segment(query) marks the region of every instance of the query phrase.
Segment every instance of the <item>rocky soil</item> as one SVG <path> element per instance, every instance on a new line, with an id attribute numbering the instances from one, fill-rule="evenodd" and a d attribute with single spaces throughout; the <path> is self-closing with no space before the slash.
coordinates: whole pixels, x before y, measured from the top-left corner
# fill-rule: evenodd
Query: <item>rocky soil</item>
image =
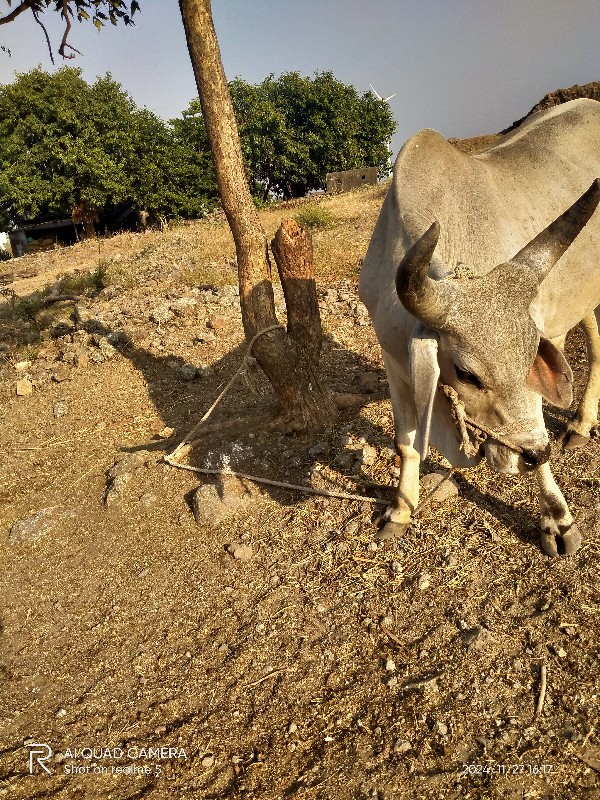
<path id="1" fill-rule="evenodd" d="M 317 269 L 325 338 L 322 361 L 324 381 L 335 391 L 366 393 L 363 407 L 342 413 L 334 426 L 312 437 L 291 437 L 243 424 L 206 437 L 184 463 L 203 469 L 231 469 L 271 480 L 358 495 L 356 499 L 335 498 L 176 469 L 161 460 L 200 418 L 239 367 L 245 353 L 237 296 L 226 249 L 207 280 L 190 275 L 188 240 L 208 236 L 204 227 L 151 240 L 143 236 L 109 240 L 113 282 L 56 283 L 62 254 L 36 255 L 37 282 L 78 298 L 54 302 L 13 281 L 0 312 L 3 346 L 0 370 L 0 535 L 2 540 L 2 706 L 0 798 L 213 798 L 337 800 L 439 798 L 600 798 L 599 680 L 600 444 L 595 438 L 582 450 L 563 453 L 557 443 L 565 413 L 547 407 L 547 421 L 554 439 L 553 468 L 585 537 L 582 549 L 571 559 L 548 560 L 538 544 L 536 487 L 530 477 L 504 477 L 481 468 L 461 471 L 423 511 L 402 541 L 375 543 L 376 521 L 398 472 L 392 448 L 392 417 L 377 342 L 356 292 L 356 255 L 353 276 L 327 273 L 328 242 L 365 241 L 382 193 L 341 198 L 336 231 L 316 235 Z M 273 395 L 252 361 L 209 421 L 223 422 L 272 410 Z M 567 351 L 581 390 L 586 350 L 577 334 L 570 337 Z M 424 484 L 436 483 L 445 463 L 435 455 L 424 466 Z M 49 775 L 29 754 L 48 755 Z M 284 319 L 283 298 L 276 290 L 278 313 Z"/>

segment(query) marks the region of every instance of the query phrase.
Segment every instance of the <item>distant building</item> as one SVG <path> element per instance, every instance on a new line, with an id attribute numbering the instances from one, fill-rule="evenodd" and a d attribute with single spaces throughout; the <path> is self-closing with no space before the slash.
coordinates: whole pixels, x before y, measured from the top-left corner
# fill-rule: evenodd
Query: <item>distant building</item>
<path id="1" fill-rule="evenodd" d="M 377 167 L 364 167 L 366 168 L 329 173 L 326 176 L 326 189 L 327 193 L 337 193 L 347 191 L 367 185 L 377 185 Z"/>
<path id="2" fill-rule="evenodd" d="M 82 223 L 74 223 L 72 219 L 66 219 L 32 225 L 25 225 L 9 233 L 10 246 L 14 257 L 20 257 L 28 253 L 33 253 L 51 249 L 57 246 L 69 245 L 79 241 L 83 227 Z"/>

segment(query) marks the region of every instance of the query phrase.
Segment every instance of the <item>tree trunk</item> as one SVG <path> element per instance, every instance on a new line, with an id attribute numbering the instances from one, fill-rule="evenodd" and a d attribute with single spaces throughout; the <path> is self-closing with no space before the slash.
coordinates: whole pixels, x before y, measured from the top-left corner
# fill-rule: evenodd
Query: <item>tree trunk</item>
<path id="1" fill-rule="evenodd" d="M 260 331 L 277 325 L 266 238 L 250 193 L 243 163 L 236 121 L 211 14 L 210 0 L 180 0 L 180 8 L 213 158 L 221 201 L 235 241 L 238 265 L 242 320 L 248 342 Z M 253 347 L 253 353 L 269 379 L 282 405 L 291 429 L 304 430 L 324 425 L 332 419 L 332 404 L 315 381 L 312 367 L 305 355 L 282 329 L 276 329 L 259 336 Z"/>
<path id="2" fill-rule="evenodd" d="M 288 333 L 300 349 L 304 351 L 309 362 L 315 371 L 318 367 L 322 336 L 322 330 L 313 269 L 313 248 L 310 233 L 290 218 L 282 221 L 271 243 L 271 249 L 275 258 L 285 298 L 288 320 Z"/>

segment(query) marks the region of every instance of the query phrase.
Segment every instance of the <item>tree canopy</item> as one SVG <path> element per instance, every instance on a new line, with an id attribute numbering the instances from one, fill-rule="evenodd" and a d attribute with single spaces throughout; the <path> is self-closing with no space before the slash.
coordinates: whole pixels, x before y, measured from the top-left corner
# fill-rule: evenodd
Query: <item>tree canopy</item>
<path id="1" fill-rule="evenodd" d="M 396 127 L 389 105 L 370 92 L 360 95 L 354 87 L 336 80 L 331 72 L 317 73 L 314 78 L 302 77 L 295 71 L 276 77 L 271 75 L 258 85 L 251 85 L 239 77 L 229 83 L 239 131 L 245 163 L 253 194 L 265 199 L 271 194 L 287 198 L 304 196 L 308 191 L 325 188 L 326 173 L 375 165 L 382 177 L 390 170 L 388 143 Z M 199 153 L 209 146 L 198 100 L 193 100 L 181 119 L 173 122 L 179 138 L 189 142 Z"/>
<path id="2" fill-rule="evenodd" d="M 14 83 L 0 87 L 0 219 L 7 225 L 21 219 L 41 220 L 70 214 L 75 205 L 99 213 L 124 201 L 163 216 L 199 216 L 215 196 L 215 187 L 205 180 L 206 170 L 192 150 L 177 140 L 169 126 L 147 109 L 137 109 L 132 99 L 109 74 L 88 85 L 78 69 L 66 67 L 51 75 L 39 68 L 17 76 Z"/>

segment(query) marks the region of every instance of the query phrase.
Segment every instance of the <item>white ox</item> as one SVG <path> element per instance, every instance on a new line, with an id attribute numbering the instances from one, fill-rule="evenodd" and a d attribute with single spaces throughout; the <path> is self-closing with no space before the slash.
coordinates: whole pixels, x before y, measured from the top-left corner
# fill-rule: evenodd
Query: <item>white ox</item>
<path id="1" fill-rule="evenodd" d="M 472 156 L 461 153 L 434 130 L 420 131 L 403 146 L 395 165 L 393 178 L 361 269 L 359 293 L 368 310 L 382 349 L 393 405 L 396 447 L 402 461 L 398 490 L 379 538 L 397 537 L 407 527 L 418 502 L 420 460 L 426 457 L 430 443 L 456 467 L 475 465 L 485 456 L 492 469 L 511 474 L 535 470 L 540 494 L 542 546 L 550 556 L 576 551 L 582 541 L 566 502 L 547 464 L 551 448 L 542 413 L 542 398 L 564 409 L 572 403 L 572 373 L 562 354 L 565 334 L 579 323 L 586 335 L 590 376 L 581 402 L 566 435 L 571 445 L 579 444 L 596 423 L 600 388 L 600 212 L 594 213 L 600 194 L 600 101 L 579 99 L 534 115 L 484 153 Z M 468 418 L 488 432 L 484 442 L 460 434 L 455 415 L 462 406 Z M 439 387 L 456 391 L 454 409 Z"/>

